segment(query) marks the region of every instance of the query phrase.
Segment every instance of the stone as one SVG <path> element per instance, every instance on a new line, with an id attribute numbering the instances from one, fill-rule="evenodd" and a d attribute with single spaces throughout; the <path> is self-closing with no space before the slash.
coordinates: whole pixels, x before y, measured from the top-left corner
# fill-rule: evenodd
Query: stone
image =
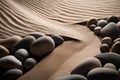
<path id="1" fill-rule="evenodd" d="M 120 78 L 119 74 L 116 70 L 108 68 L 96 68 L 94 69 L 93 69 L 87 74 L 88 80 L 120 80 Z"/>
<path id="2" fill-rule="evenodd" d="M 102 28 L 104 27 L 109 23 L 105 20 L 100 20 L 97 22 L 97 26 L 100 26 Z"/>
<path id="3" fill-rule="evenodd" d="M 119 22 L 119 18 L 116 16 L 112 16 L 107 19 L 108 23 L 112 22 L 116 23 Z"/>
<path id="4" fill-rule="evenodd" d="M 112 52 L 106 52 L 108 53 L 100 54 L 96 55 L 95 57 L 101 61 L 102 65 L 105 65 L 107 63 L 111 63 L 115 65 L 117 69 L 120 67 L 120 55 L 116 53 Z"/>
<path id="5" fill-rule="evenodd" d="M 96 35 L 100 35 L 101 34 L 101 30 L 102 28 L 101 27 L 96 27 L 94 30 L 94 32 Z"/>
<path id="6" fill-rule="evenodd" d="M 19 36 L 14 35 L 14 36 L 7 38 L 1 41 L 0 40 L 0 45 L 1 45 L 5 47 L 9 50 L 11 50 L 12 46 L 21 40 L 22 38 Z"/>
<path id="7" fill-rule="evenodd" d="M 96 26 L 98 19 L 94 18 L 91 18 L 87 23 L 87 27 L 90 27 L 90 25 L 95 24 Z"/>
<path id="8" fill-rule="evenodd" d="M 107 44 L 101 44 L 100 49 L 101 53 L 109 52 L 109 45 Z"/>
<path id="9" fill-rule="evenodd" d="M 20 69 L 22 68 L 22 64 L 18 59 L 11 55 L 10 55 L 0 58 L 0 67 L 5 70 L 11 69 L 15 68 Z"/>
<path id="10" fill-rule="evenodd" d="M 119 76 L 120 74 L 120 67 L 118 70 Z"/>
<path id="11" fill-rule="evenodd" d="M 56 47 L 63 43 L 64 41 L 64 39 L 60 36 L 57 34 L 53 34 L 49 36 L 54 40 L 55 44 L 55 48 Z"/>
<path id="12" fill-rule="evenodd" d="M 10 54 L 8 49 L 1 45 L 0 46 L 0 58 L 6 56 Z"/>
<path id="13" fill-rule="evenodd" d="M 16 79 L 23 75 L 23 72 L 19 69 L 11 69 L 2 74 L 2 76 L 0 80 L 18 80 Z"/>
<path id="14" fill-rule="evenodd" d="M 120 38 L 117 38 L 112 42 L 117 43 L 115 42 L 120 41 Z"/>
<path id="15" fill-rule="evenodd" d="M 15 57 L 19 59 L 20 61 L 24 62 L 29 56 L 29 54 L 27 50 L 23 49 L 18 49 L 15 53 Z"/>
<path id="16" fill-rule="evenodd" d="M 94 30 L 96 26 L 97 25 L 94 24 L 90 25 L 89 29 L 92 31 L 94 31 Z"/>
<path id="17" fill-rule="evenodd" d="M 120 56 L 120 41 L 116 41 L 118 42 L 114 43 L 111 49 L 111 51 L 119 54 Z"/>
<path id="18" fill-rule="evenodd" d="M 118 26 L 114 23 L 113 22 L 109 22 L 111 23 L 108 23 L 105 27 L 101 29 L 101 36 L 104 37 L 109 37 L 113 40 L 119 37 L 120 33 Z"/>
<path id="19" fill-rule="evenodd" d="M 17 42 L 12 48 L 13 53 L 14 52 L 19 49 L 22 48 L 27 50 L 30 51 L 30 48 L 32 44 L 36 39 L 32 36 L 28 36 L 24 37 L 21 41 Z"/>
<path id="20" fill-rule="evenodd" d="M 37 39 L 43 36 L 45 36 L 45 34 L 40 32 L 32 32 L 28 34 L 28 36 L 32 36 L 36 38 Z"/>
<path id="21" fill-rule="evenodd" d="M 104 68 L 108 68 L 116 70 L 116 68 L 114 64 L 110 63 L 106 63 L 104 66 Z"/>
<path id="22" fill-rule="evenodd" d="M 101 62 L 96 58 L 89 58 L 87 59 L 82 62 L 75 68 L 71 71 L 71 74 L 77 74 L 85 76 L 87 76 L 87 73 L 91 70 L 98 67 L 102 67 Z"/>
<path id="23" fill-rule="evenodd" d="M 81 75 L 67 75 L 69 76 L 65 76 L 54 79 L 52 80 L 87 80 L 87 78 Z"/>
<path id="24" fill-rule="evenodd" d="M 117 24 L 117 25 L 120 31 L 120 20 Z"/>
<path id="25" fill-rule="evenodd" d="M 101 41 L 102 43 L 103 44 L 108 44 L 110 47 L 112 44 L 112 39 L 109 37 L 104 37 L 104 39 L 103 37 Z"/>
<path id="26" fill-rule="evenodd" d="M 42 57 L 46 55 L 47 54 L 49 54 L 47 53 L 53 51 L 54 47 L 55 49 L 55 44 L 53 39 L 48 36 L 44 36 L 39 38 L 34 42 L 33 43 L 30 50 L 33 56 L 38 57 Z"/>
<path id="27" fill-rule="evenodd" d="M 32 69 L 37 63 L 35 59 L 33 58 L 29 58 L 25 60 L 24 64 L 24 68 L 28 70 Z"/>

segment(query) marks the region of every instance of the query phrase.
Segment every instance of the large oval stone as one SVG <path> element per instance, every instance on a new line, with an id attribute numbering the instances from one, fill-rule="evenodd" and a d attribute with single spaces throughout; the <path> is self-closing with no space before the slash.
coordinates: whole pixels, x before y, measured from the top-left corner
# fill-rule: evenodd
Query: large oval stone
<path id="1" fill-rule="evenodd" d="M 36 39 L 32 36 L 27 36 L 25 37 L 20 41 L 15 44 L 12 49 L 13 53 L 14 52 L 19 49 L 21 48 L 25 49 L 29 51 L 32 44 Z"/>
<path id="2" fill-rule="evenodd" d="M 0 80 L 15 80 L 21 76 L 22 76 L 23 72 L 19 69 L 11 69 L 7 71 L 2 75 L 2 76 Z"/>
<path id="3" fill-rule="evenodd" d="M 5 56 L 9 54 L 9 50 L 3 46 L 1 44 L 0 47 L 0 58 Z"/>
<path id="4" fill-rule="evenodd" d="M 87 74 L 88 80 L 120 80 L 120 78 L 119 74 L 116 70 L 108 68 L 96 68 L 92 70 Z"/>
<path id="5" fill-rule="evenodd" d="M 120 56 L 120 41 L 116 41 L 118 42 L 114 43 L 111 49 L 111 51 L 119 54 Z"/>
<path id="6" fill-rule="evenodd" d="M 40 32 L 32 32 L 27 35 L 29 35 L 35 37 L 37 39 L 43 36 L 45 36 L 45 34 Z"/>
<path id="7" fill-rule="evenodd" d="M 34 41 L 32 45 L 30 50 L 33 56 L 39 57 L 43 57 L 45 55 L 49 52 L 50 52 L 55 48 L 55 44 L 53 40 L 53 39 L 48 36 L 44 36 L 39 38 L 35 41 Z"/>
<path id="8" fill-rule="evenodd" d="M 21 40 L 22 38 L 19 36 L 14 35 L 14 36 L 8 38 L 1 41 L 0 40 L 0 45 L 2 45 L 8 49 L 11 50 L 12 46 Z"/>
<path id="9" fill-rule="evenodd" d="M 87 78 L 81 75 L 67 75 L 69 76 L 65 76 L 54 79 L 52 80 L 87 80 Z"/>
<path id="10" fill-rule="evenodd" d="M 95 57 L 99 59 L 101 61 L 102 65 L 105 65 L 107 63 L 111 63 L 115 65 L 117 69 L 120 67 L 120 55 L 116 53 L 110 52 L 102 54 L 100 54 L 96 55 Z"/>
<path id="11" fill-rule="evenodd" d="M 11 55 L 10 55 L 8 56 L 7 56 L 0 58 L 0 67 L 5 70 L 16 68 L 21 69 L 22 68 L 22 64 L 18 59 Z"/>
<path id="12" fill-rule="evenodd" d="M 120 33 L 120 31 L 118 27 L 115 23 L 111 22 L 105 26 L 101 31 L 101 36 L 104 37 L 111 37 L 112 39 L 113 40 L 119 37 Z"/>
<path id="13" fill-rule="evenodd" d="M 76 68 L 72 70 L 71 74 L 79 74 L 85 76 L 86 76 L 89 71 L 93 69 L 98 67 L 102 67 L 101 63 L 100 62 L 97 58 L 89 58 L 87 59 L 82 62 L 81 61 L 81 65 L 80 63 Z"/>

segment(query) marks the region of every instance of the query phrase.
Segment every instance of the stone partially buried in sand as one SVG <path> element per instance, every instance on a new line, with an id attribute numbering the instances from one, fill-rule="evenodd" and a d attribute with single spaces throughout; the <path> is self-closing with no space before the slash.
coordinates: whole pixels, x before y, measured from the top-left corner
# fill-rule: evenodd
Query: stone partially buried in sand
<path id="1" fill-rule="evenodd" d="M 108 68 L 96 68 L 92 70 L 87 74 L 88 80 L 120 80 L 120 75 L 119 74 L 116 70 Z"/>
<path id="2" fill-rule="evenodd" d="M 9 50 L 3 46 L 1 44 L 0 47 L 0 58 L 5 56 L 9 55 Z"/>
<path id="3" fill-rule="evenodd" d="M 112 22 L 116 23 L 120 21 L 118 17 L 116 16 L 112 16 L 107 19 L 108 23 Z"/>
<path id="4" fill-rule="evenodd" d="M 110 52 L 106 52 L 108 53 L 100 54 L 96 55 L 95 57 L 99 59 L 101 61 L 102 65 L 105 65 L 107 63 L 111 63 L 115 65 L 117 69 L 120 67 L 120 55 L 116 53 Z"/>
<path id="5" fill-rule="evenodd" d="M 94 18 L 91 18 L 87 23 L 87 27 L 90 27 L 90 25 L 95 24 L 96 26 L 98 19 Z"/>
<path id="6" fill-rule="evenodd" d="M 116 41 L 118 42 L 114 43 L 111 49 L 111 51 L 119 54 L 120 56 L 120 41 Z"/>
<path id="7" fill-rule="evenodd" d="M 105 26 L 101 31 L 101 36 L 104 37 L 111 37 L 112 39 L 113 40 L 119 37 L 120 33 L 120 31 L 118 27 L 115 23 L 111 22 Z"/>
<path id="8" fill-rule="evenodd" d="M 100 20 L 97 22 L 97 26 L 100 26 L 102 28 L 104 27 L 109 23 L 105 20 Z"/>
<path id="9" fill-rule="evenodd" d="M 13 53 L 14 52 L 19 49 L 21 48 L 25 49 L 29 51 L 32 44 L 36 39 L 32 36 L 27 36 L 25 37 L 20 41 L 15 44 L 12 48 Z"/>
<path id="10" fill-rule="evenodd" d="M 11 69 L 2 74 L 2 76 L 0 80 L 15 80 L 24 74 L 23 73 L 20 69 Z"/>
<path id="11" fill-rule="evenodd" d="M 20 61 L 24 62 L 26 58 L 27 59 L 29 56 L 29 54 L 27 50 L 23 49 L 18 49 L 15 53 L 15 57 L 19 59 Z"/>
<path id="12" fill-rule="evenodd" d="M 0 45 L 2 45 L 8 49 L 10 50 L 14 44 L 15 44 L 21 40 L 22 38 L 19 36 L 13 36 L 11 37 L 10 37 L 1 41 L 0 40 Z"/>
<path id="13" fill-rule="evenodd" d="M 53 39 L 48 36 L 44 36 L 39 38 L 35 41 L 34 41 L 32 45 L 30 50 L 33 56 L 37 57 L 41 57 L 45 56 L 48 52 L 50 52 L 55 48 L 55 44 L 53 40 Z"/>
<path id="14" fill-rule="evenodd" d="M 81 61 L 81 65 L 80 63 L 76 68 L 72 70 L 71 74 L 79 74 L 85 76 L 87 76 L 87 73 L 91 70 L 98 67 L 102 67 L 102 66 L 100 62 L 97 58 L 89 58 L 87 59 L 82 62 Z"/>
<path id="15" fill-rule="evenodd" d="M 52 80 L 87 80 L 87 78 L 81 75 L 67 75 L 69 76 L 65 76 L 54 79 Z"/>
<path id="16" fill-rule="evenodd" d="M 5 70 L 11 69 L 15 68 L 20 69 L 22 68 L 22 64 L 18 59 L 11 55 L 7 56 L 0 58 L 0 67 Z"/>
<path id="17" fill-rule="evenodd" d="M 37 39 L 43 36 L 45 36 L 45 34 L 40 32 L 32 32 L 27 35 L 29 35 L 35 37 Z"/>

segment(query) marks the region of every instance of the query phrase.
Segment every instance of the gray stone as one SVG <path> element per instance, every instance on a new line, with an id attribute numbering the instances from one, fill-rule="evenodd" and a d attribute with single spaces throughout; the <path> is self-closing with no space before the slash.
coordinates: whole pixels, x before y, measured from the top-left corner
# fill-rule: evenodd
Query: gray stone
<path id="1" fill-rule="evenodd" d="M 100 26 L 102 28 L 104 27 L 109 23 L 105 20 L 100 20 L 97 22 L 97 26 Z"/>

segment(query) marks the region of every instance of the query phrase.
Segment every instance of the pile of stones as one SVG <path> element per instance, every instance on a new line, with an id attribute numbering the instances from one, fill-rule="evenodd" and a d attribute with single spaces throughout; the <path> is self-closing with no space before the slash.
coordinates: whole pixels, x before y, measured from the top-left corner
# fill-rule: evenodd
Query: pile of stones
<path id="1" fill-rule="evenodd" d="M 46 35 L 42 33 L 38 32 L 33 32 L 31 33 L 30 33 L 23 37 L 17 36 L 13 36 L 3 40 L 4 41 L 0 41 L 0 80 L 15 80 L 30 70 L 43 58 L 51 52 L 58 46 L 64 42 L 64 40 L 60 35 L 56 34 Z"/>

